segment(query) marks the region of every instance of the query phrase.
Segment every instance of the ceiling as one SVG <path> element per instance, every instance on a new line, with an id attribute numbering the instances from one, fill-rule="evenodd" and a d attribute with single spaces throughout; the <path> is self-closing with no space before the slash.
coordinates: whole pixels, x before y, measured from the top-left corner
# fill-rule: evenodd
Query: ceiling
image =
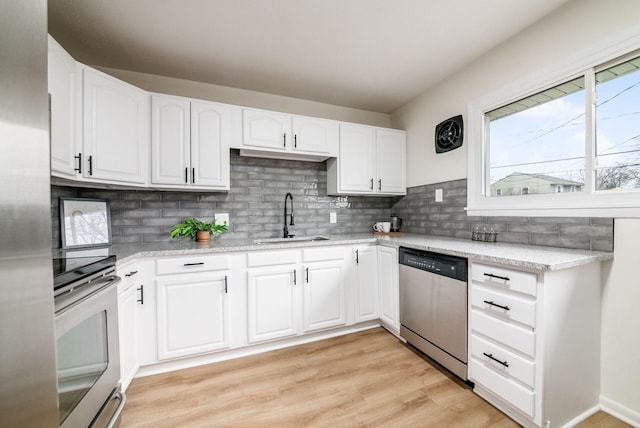
<path id="1" fill-rule="evenodd" d="M 425 90 L 549 13 L 568 0 L 128 0 L 49 0 L 49 31 L 77 60 L 87 64 L 160 75 L 386 113 L 392 112 Z"/>

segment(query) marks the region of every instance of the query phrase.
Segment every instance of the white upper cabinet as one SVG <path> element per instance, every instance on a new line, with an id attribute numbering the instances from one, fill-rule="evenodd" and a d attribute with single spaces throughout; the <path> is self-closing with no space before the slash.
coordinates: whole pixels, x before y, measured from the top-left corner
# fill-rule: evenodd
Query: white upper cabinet
<path id="1" fill-rule="evenodd" d="M 291 116 L 287 114 L 260 110 L 248 109 L 243 109 L 243 146 L 262 148 L 281 151 L 287 151 L 287 144 L 292 145 L 293 141 L 291 130 Z"/>
<path id="2" fill-rule="evenodd" d="M 406 195 L 406 135 L 404 131 L 372 127 L 368 126 L 342 123 L 340 127 L 340 137 L 339 156 L 335 159 L 328 159 L 327 164 L 327 185 L 329 194 L 376 195 L 384 196 L 389 195 Z"/>
<path id="3" fill-rule="evenodd" d="M 78 71 L 76 61 L 49 35 L 48 40 L 48 87 L 50 98 L 50 130 L 51 152 L 51 171 L 54 176 L 74 179 L 78 177 L 81 166 L 81 150 L 75 146 L 81 142 L 76 138 L 77 124 L 77 81 Z"/>
<path id="4" fill-rule="evenodd" d="M 388 194 L 398 194 L 402 195 L 406 194 L 406 135 L 405 131 L 389 129 L 376 129 L 376 154 L 377 188 L 377 192 Z"/>
<path id="5" fill-rule="evenodd" d="M 191 101 L 191 165 L 192 171 L 191 184 L 198 187 L 203 186 L 220 189 L 229 190 L 230 186 L 230 156 L 229 151 L 231 110 L 231 106 L 216 103 Z"/>
<path id="6" fill-rule="evenodd" d="M 83 174 L 85 178 L 110 182 L 143 185 L 147 184 L 147 175 L 149 136 L 149 96 L 147 92 L 105 74 L 89 68 L 83 68 L 83 133 L 84 161 Z"/>
<path id="7" fill-rule="evenodd" d="M 341 165 L 340 170 L 340 187 L 345 191 L 351 191 L 359 193 L 369 194 L 374 193 L 374 182 L 376 153 L 375 150 L 375 128 L 367 126 L 340 124 L 340 138 L 341 142 L 339 156 L 337 162 Z"/>
<path id="8" fill-rule="evenodd" d="M 252 109 L 243 109 L 243 138 L 241 154 L 266 157 L 297 159 L 315 161 L 322 161 L 328 157 L 337 155 L 338 139 L 338 123 L 331 120 L 292 115 L 284 113 Z"/>
<path id="9" fill-rule="evenodd" d="M 293 150 L 299 152 L 305 152 L 316 153 L 331 156 L 337 156 L 339 137 L 339 127 L 337 122 L 330 120 L 300 116 L 292 116 Z"/>
<path id="10" fill-rule="evenodd" d="M 152 142 L 151 187 L 228 190 L 230 186 L 230 167 L 229 142 L 231 138 L 232 126 L 233 106 L 209 102 L 190 100 L 185 98 L 154 94 L 152 98 Z"/>
<path id="11" fill-rule="evenodd" d="M 151 168 L 151 185 L 165 184 L 172 185 L 182 185 L 187 184 L 190 176 L 190 104 L 188 100 L 182 98 L 157 95 L 153 95 L 151 102 L 152 109 L 151 152 L 152 159 Z"/>

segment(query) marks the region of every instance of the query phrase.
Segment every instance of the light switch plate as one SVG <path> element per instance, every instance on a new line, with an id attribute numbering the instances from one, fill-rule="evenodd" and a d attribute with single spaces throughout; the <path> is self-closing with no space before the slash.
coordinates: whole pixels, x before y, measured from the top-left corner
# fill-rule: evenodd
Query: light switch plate
<path id="1" fill-rule="evenodd" d="M 436 189 L 435 192 L 435 202 L 442 202 L 443 200 L 443 189 Z"/>
<path id="2" fill-rule="evenodd" d="M 335 224 L 337 221 L 337 216 L 336 212 L 330 212 L 330 223 Z"/>
<path id="3" fill-rule="evenodd" d="M 224 224 L 225 220 L 227 223 L 227 225 L 230 225 L 229 218 L 229 214 L 227 213 L 215 213 L 214 215 L 215 223 L 218 224 Z"/>

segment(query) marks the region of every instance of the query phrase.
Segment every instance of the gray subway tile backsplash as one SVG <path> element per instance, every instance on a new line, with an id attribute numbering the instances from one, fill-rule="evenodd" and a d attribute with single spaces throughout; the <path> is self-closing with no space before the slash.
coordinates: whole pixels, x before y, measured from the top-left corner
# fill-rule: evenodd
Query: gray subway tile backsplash
<path id="1" fill-rule="evenodd" d="M 330 196 L 326 194 L 326 164 L 298 161 L 240 157 L 237 150 L 231 150 L 231 190 L 227 192 L 208 193 L 179 191 L 127 190 L 106 190 L 57 186 L 52 186 L 52 246 L 57 249 L 60 245 L 58 197 L 81 197 L 110 199 L 111 207 L 113 243 L 133 243 L 168 242 L 173 225 L 191 216 L 203 219 L 211 219 L 215 213 L 230 213 L 230 231 L 217 239 L 259 239 L 282 236 L 284 197 L 290 191 L 294 198 L 295 226 L 290 226 L 290 232 L 299 235 L 355 233 L 369 232 L 374 222 L 387 219 L 393 214 L 403 217 L 403 231 L 408 232 L 469 239 L 475 227 L 492 229 L 498 232 L 498 242 L 506 242 L 608 251 L 613 251 L 613 219 L 586 218 L 483 217 L 466 215 L 466 179 L 409 188 L 405 197 L 374 197 Z M 444 188 L 444 201 L 434 202 L 435 188 Z M 332 211 L 337 213 L 337 224 L 329 224 L 329 215 Z"/>

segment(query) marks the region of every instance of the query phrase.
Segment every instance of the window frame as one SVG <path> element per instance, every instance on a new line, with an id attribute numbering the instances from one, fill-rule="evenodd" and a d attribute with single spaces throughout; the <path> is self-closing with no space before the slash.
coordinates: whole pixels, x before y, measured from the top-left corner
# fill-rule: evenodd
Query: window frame
<path id="1" fill-rule="evenodd" d="M 538 73 L 532 74 L 472 101 L 467 106 L 467 138 L 469 142 L 467 152 L 467 214 L 477 216 L 600 217 L 640 218 L 640 189 L 621 189 L 595 190 L 595 72 L 609 67 L 615 62 L 621 62 L 640 52 L 640 36 L 637 32 L 623 32 L 608 40 L 594 45 L 587 51 L 565 58 L 562 63 L 552 65 Z M 486 135 L 488 120 L 485 113 L 583 75 L 585 79 L 585 182 L 581 192 L 562 192 L 560 198 L 556 193 L 540 194 L 491 196 L 487 186 L 489 170 Z"/>

